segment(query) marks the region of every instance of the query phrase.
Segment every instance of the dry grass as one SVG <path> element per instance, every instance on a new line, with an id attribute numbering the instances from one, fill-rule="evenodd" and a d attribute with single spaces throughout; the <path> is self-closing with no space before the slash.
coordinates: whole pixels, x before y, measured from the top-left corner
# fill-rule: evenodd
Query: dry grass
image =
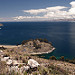
<path id="1" fill-rule="evenodd" d="M 6 73 L 6 62 L 2 61 L 0 61 L 0 75 Z"/>

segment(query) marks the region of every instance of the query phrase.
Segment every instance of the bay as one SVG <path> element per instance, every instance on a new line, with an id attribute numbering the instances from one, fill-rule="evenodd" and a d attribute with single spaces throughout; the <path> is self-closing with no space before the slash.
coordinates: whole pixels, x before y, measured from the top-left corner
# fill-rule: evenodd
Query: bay
<path id="1" fill-rule="evenodd" d="M 21 44 L 22 41 L 25 40 L 33 39 L 38 38 L 45 38 L 52 42 L 53 46 L 56 48 L 53 52 L 48 54 L 46 54 L 42 55 L 46 57 L 44 58 L 49 58 L 49 57 L 54 55 L 55 56 L 58 58 L 61 56 L 65 56 L 67 58 L 71 59 L 75 57 L 75 22 L 1 22 L 3 25 L 0 30 L 0 44 L 8 45 L 12 45 Z"/>

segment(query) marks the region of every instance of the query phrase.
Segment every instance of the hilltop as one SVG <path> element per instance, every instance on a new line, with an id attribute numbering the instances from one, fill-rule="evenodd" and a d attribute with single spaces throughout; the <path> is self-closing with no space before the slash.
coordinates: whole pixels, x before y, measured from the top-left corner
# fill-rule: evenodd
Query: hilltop
<path id="1" fill-rule="evenodd" d="M 68 62 L 55 60 L 57 59 L 54 57 L 50 57 L 50 59 L 39 58 L 41 57 L 34 55 L 37 54 L 41 53 L 42 55 L 42 51 L 44 53 L 52 52 L 55 48 L 53 47 L 51 42 L 50 42 L 46 39 L 36 39 L 32 40 L 26 40 L 22 41 L 21 45 L 11 46 L 10 44 L 9 46 L 5 45 L 7 46 L 3 45 L 4 46 L 0 45 L 3 47 L 0 47 L 0 75 L 74 75 L 75 73 L 75 64 L 70 63 Z"/>

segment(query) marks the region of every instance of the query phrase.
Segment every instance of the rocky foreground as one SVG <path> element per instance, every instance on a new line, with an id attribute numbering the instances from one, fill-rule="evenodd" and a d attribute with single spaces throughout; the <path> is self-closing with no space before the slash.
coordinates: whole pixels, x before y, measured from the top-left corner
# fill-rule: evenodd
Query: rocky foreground
<path id="1" fill-rule="evenodd" d="M 35 53 L 35 54 L 39 52 L 42 53 L 40 52 L 45 52 L 52 51 L 53 47 L 54 48 L 51 43 L 46 40 L 40 40 L 42 41 L 38 40 L 32 40 L 28 41 L 24 41 L 23 40 L 22 45 L 18 45 L 10 48 L 11 47 L 7 48 L 3 47 L 4 46 L 0 47 L 0 75 L 75 75 L 75 64 L 70 63 L 63 61 L 54 60 L 48 59 L 39 58 L 38 56 L 34 56 L 34 54 L 32 56 L 32 53 Z"/>
<path id="2" fill-rule="evenodd" d="M 33 56 L 25 55 L 24 58 L 20 56 L 18 58 L 14 58 L 10 56 L 5 57 L 7 56 L 1 56 L 0 59 L 0 75 L 2 74 L 3 75 L 75 75 L 75 64 L 68 63 L 63 61 L 51 60 L 49 58 L 49 60 L 41 58 L 39 58 L 35 56 Z"/>

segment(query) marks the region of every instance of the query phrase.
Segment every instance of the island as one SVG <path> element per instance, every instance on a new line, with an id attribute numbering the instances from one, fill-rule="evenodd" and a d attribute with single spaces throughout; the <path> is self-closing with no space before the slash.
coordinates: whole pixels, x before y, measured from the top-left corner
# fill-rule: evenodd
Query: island
<path id="1" fill-rule="evenodd" d="M 2 26 L 4 25 L 0 23 L 0 26 Z"/>

